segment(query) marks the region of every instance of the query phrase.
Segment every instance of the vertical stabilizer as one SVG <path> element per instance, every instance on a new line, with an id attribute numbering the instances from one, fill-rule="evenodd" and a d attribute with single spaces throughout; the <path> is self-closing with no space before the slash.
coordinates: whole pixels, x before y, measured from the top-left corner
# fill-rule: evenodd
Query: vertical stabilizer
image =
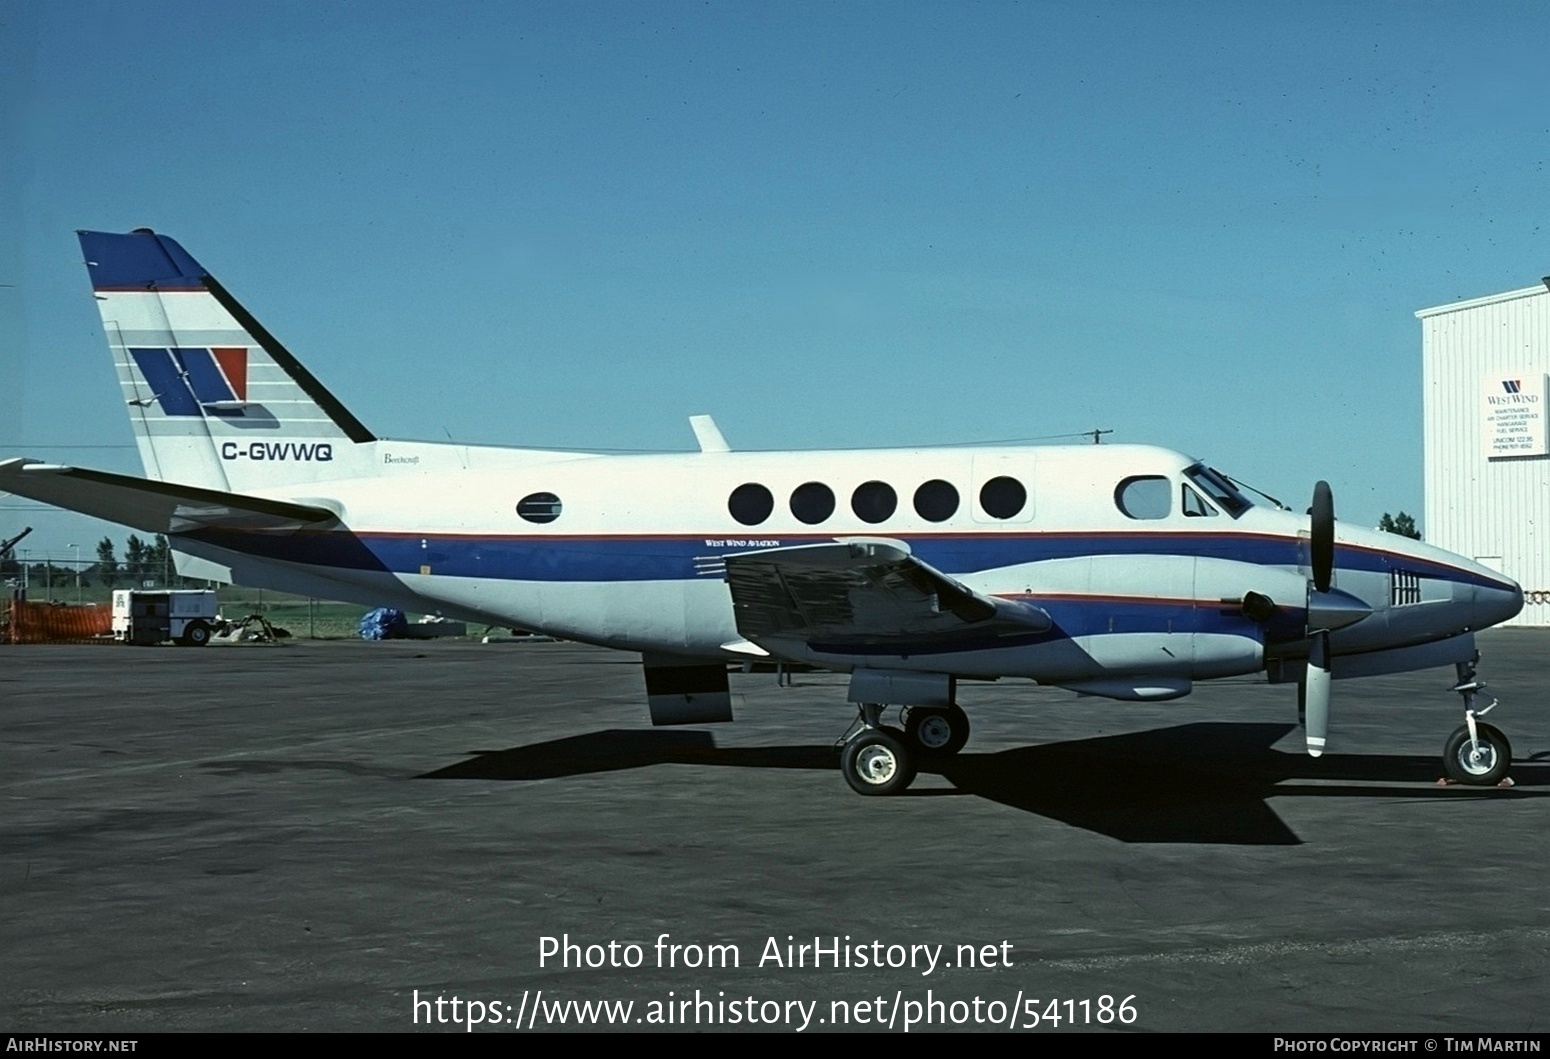
<path id="1" fill-rule="evenodd" d="M 175 240 L 143 228 L 127 234 L 78 232 L 146 473 L 156 479 L 238 492 L 357 475 L 370 465 L 372 434 L 196 261 Z"/>

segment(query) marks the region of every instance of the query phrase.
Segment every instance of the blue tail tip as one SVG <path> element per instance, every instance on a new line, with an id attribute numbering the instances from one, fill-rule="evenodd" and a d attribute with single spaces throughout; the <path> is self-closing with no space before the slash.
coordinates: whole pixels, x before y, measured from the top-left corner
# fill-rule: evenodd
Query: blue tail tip
<path id="1" fill-rule="evenodd" d="M 208 272 L 173 239 L 147 228 L 140 228 L 127 233 L 77 231 L 94 290 L 202 290 Z"/>

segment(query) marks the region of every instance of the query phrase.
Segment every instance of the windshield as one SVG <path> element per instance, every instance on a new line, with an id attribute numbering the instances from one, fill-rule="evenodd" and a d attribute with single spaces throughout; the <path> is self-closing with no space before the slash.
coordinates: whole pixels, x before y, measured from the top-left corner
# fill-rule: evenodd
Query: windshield
<path id="1" fill-rule="evenodd" d="M 1293 510 L 1278 498 L 1241 480 L 1229 476 L 1223 475 L 1230 483 L 1242 492 L 1251 493 L 1269 502 L 1274 508 L 1284 511 Z"/>
<path id="2" fill-rule="evenodd" d="M 1184 474 L 1204 492 L 1235 519 L 1252 506 L 1251 502 L 1223 475 L 1202 463 L 1198 463 L 1185 470 Z"/>

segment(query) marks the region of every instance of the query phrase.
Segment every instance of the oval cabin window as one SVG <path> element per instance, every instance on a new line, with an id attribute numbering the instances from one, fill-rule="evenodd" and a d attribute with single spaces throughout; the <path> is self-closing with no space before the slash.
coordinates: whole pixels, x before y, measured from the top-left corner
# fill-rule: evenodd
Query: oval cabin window
<path id="1" fill-rule="evenodd" d="M 1119 510 L 1129 518 L 1141 520 L 1165 519 L 1171 512 L 1172 485 L 1167 478 L 1160 476 L 1136 476 L 1121 481 L 1115 491 L 1115 500 Z"/>
<path id="2" fill-rule="evenodd" d="M 517 515 L 528 521 L 541 524 L 553 522 L 561 515 L 562 503 L 557 495 L 547 492 L 537 492 L 524 497 L 516 506 Z"/>

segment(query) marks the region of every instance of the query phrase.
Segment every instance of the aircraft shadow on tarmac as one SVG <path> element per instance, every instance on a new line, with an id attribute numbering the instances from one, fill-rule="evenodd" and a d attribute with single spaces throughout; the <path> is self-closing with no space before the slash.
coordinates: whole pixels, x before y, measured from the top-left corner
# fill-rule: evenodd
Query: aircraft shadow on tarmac
<path id="1" fill-rule="evenodd" d="M 911 790 L 906 796 L 973 795 L 1125 841 L 1268 845 L 1293 845 L 1301 842 L 1266 802 L 1270 797 L 1437 798 L 1542 798 L 1550 791 L 1524 789 L 1550 787 L 1550 764 L 1516 762 L 1513 789 L 1437 787 L 1440 765 L 1436 756 L 1326 755 L 1317 761 L 1272 747 L 1296 727 L 1284 724 L 1211 722 L 981 754 L 963 753 L 945 762 L 922 765 L 922 773 L 944 776 L 957 790 Z M 838 754 L 832 746 L 718 748 L 710 731 L 606 730 L 499 751 L 476 751 L 474 758 L 421 775 L 422 779 L 526 781 L 601 773 L 669 763 L 745 768 L 838 770 Z"/>

